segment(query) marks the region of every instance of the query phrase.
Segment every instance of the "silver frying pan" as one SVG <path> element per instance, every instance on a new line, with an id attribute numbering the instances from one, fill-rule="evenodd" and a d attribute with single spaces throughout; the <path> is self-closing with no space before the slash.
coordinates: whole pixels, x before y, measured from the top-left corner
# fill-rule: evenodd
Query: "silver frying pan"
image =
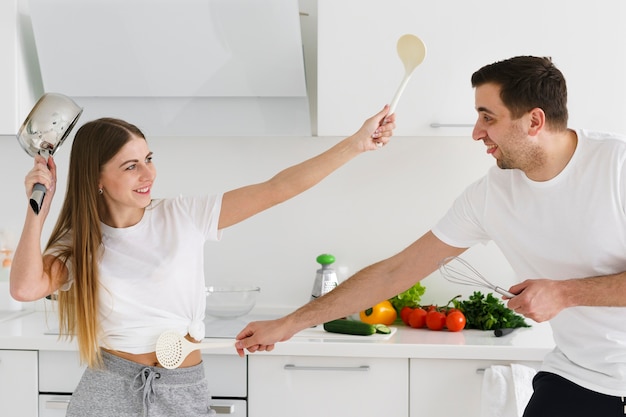
<path id="1" fill-rule="evenodd" d="M 38 100 L 21 126 L 17 134 L 18 141 L 24 150 L 32 157 L 40 155 L 46 159 L 55 152 L 67 137 L 82 113 L 82 109 L 71 99 L 64 95 L 56 93 L 46 93 Z M 30 205 L 35 213 L 39 214 L 46 191 L 45 186 L 41 184 L 35 184 L 30 199 Z"/>

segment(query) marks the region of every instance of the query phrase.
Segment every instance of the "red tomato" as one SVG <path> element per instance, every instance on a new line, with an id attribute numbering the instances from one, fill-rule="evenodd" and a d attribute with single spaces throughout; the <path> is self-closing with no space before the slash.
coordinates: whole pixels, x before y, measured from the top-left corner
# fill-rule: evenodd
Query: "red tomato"
<path id="1" fill-rule="evenodd" d="M 454 332 L 460 331 L 465 328 L 466 322 L 466 318 L 462 312 L 457 310 L 448 314 L 445 321 L 446 326 L 448 330 Z"/>
<path id="2" fill-rule="evenodd" d="M 413 310 L 413 308 L 406 306 L 402 308 L 400 312 L 400 316 L 403 322 L 407 325 L 409 325 L 409 317 L 411 313 Z"/>
<path id="3" fill-rule="evenodd" d="M 446 318 L 445 314 L 441 312 L 436 310 L 431 310 L 433 311 L 429 311 L 426 317 L 426 325 L 429 329 L 434 330 L 442 330 L 446 323 Z"/>
<path id="4" fill-rule="evenodd" d="M 409 326 L 413 328 L 421 328 L 425 326 L 427 313 L 425 309 L 419 308 L 415 308 L 409 316 Z"/>

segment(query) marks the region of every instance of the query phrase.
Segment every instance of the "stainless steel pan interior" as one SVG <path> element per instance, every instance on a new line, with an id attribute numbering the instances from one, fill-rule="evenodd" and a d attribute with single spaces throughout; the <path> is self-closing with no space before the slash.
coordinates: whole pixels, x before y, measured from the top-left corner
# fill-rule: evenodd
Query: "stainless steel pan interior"
<path id="1" fill-rule="evenodd" d="M 18 141 L 23 149 L 32 157 L 40 155 L 47 159 L 51 155 L 57 150 L 67 137 L 82 113 L 83 109 L 67 96 L 56 93 L 46 93 L 38 100 L 21 126 L 17 134 Z M 31 195 L 30 204 L 35 213 L 39 213 L 46 190 L 42 184 L 36 184 Z"/>

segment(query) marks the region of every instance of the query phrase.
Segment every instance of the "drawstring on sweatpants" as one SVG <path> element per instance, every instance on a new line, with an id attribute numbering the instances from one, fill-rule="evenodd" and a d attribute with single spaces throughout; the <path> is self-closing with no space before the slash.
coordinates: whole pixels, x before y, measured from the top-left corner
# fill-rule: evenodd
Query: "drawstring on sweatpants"
<path id="1" fill-rule="evenodd" d="M 141 377 L 141 385 L 133 390 L 136 392 L 143 390 L 143 417 L 147 416 L 148 403 L 154 403 L 154 397 L 155 393 L 153 385 L 153 381 L 160 378 L 160 373 L 155 371 L 151 367 L 147 367 L 142 369 L 140 373 L 136 375 L 133 381 L 133 386 L 135 386 L 139 377 Z"/>

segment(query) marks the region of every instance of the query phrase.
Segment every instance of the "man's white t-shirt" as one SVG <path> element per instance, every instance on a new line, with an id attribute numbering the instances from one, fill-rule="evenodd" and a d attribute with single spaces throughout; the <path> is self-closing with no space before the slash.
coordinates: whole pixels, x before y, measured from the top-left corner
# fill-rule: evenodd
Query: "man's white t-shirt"
<path id="1" fill-rule="evenodd" d="M 626 137 L 604 133 L 577 130 L 578 142 L 575 152 L 568 164 L 555 178 L 544 182 L 530 181 L 521 170 L 493 167 L 486 176 L 469 186 L 434 228 L 433 233 L 443 242 L 456 247 L 468 247 L 491 240 L 498 246 L 513 268 L 519 281 L 544 278 L 559 280 L 607 275 L 626 271 Z M 563 310 L 551 321 L 556 347 L 545 359 L 542 370 L 558 374 L 586 388 L 609 395 L 626 396 L 626 307 L 571 307 Z"/>

